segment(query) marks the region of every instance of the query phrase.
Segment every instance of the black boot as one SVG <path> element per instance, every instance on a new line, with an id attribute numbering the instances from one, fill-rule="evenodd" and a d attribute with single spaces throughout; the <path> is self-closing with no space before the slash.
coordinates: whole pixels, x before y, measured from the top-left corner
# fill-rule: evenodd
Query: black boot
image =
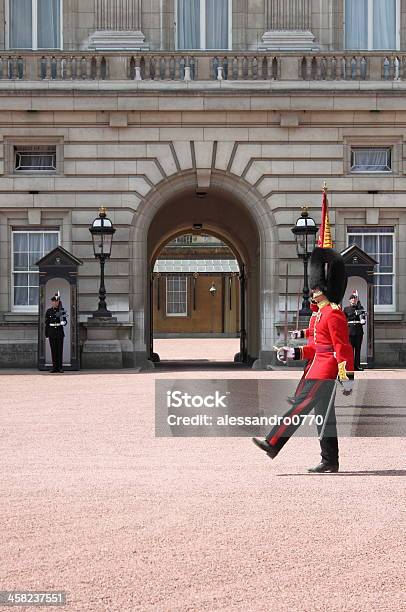
<path id="1" fill-rule="evenodd" d="M 337 473 L 339 470 L 339 465 L 337 464 L 332 464 L 323 461 L 313 468 L 309 468 L 307 472 L 314 473 Z"/>
<path id="2" fill-rule="evenodd" d="M 266 453 L 272 459 L 276 457 L 277 453 L 275 447 L 271 446 L 266 440 L 262 440 L 256 437 L 252 438 L 253 443 Z"/>

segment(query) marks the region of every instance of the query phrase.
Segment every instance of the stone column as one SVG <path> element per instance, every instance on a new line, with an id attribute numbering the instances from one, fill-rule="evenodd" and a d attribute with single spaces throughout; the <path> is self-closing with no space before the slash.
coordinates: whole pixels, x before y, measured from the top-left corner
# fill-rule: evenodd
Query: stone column
<path id="1" fill-rule="evenodd" d="M 311 0 L 266 0 L 266 8 L 267 12 L 266 19 L 268 30 L 306 30 L 310 29 L 311 17 Z"/>
<path id="2" fill-rule="evenodd" d="M 89 48 L 97 50 L 129 50 L 146 49 L 149 47 L 145 43 L 145 37 L 142 31 L 142 0 L 96 0 L 96 32 L 91 36 L 90 41 Z"/>
<path id="3" fill-rule="evenodd" d="M 136 31 L 141 30 L 141 12 L 142 0 L 96 0 L 96 24 L 98 30 L 113 30 Z"/>
<path id="4" fill-rule="evenodd" d="M 266 0 L 266 19 L 267 31 L 263 34 L 261 49 L 278 50 L 307 50 L 315 48 L 314 41 L 314 37 L 311 31 L 311 0 Z"/>

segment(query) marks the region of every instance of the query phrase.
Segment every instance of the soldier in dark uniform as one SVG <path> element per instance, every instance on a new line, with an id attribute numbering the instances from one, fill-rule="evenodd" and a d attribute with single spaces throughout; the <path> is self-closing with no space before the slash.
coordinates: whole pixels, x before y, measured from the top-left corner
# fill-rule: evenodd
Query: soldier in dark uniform
<path id="1" fill-rule="evenodd" d="M 49 339 L 53 366 L 52 373 L 62 373 L 63 359 L 64 325 L 66 327 L 67 322 L 64 310 L 59 295 L 55 295 L 51 299 L 52 306 L 46 311 L 45 322 L 45 336 Z"/>
<path id="2" fill-rule="evenodd" d="M 350 341 L 354 351 L 354 369 L 358 371 L 362 370 L 360 363 L 361 349 L 364 334 L 363 327 L 366 322 L 366 313 L 359 300 L 358 292 L 355 290 L 349 298 L 350 306 L 344 308 L 344 312 L 348 320 L 349 334 Z"/>

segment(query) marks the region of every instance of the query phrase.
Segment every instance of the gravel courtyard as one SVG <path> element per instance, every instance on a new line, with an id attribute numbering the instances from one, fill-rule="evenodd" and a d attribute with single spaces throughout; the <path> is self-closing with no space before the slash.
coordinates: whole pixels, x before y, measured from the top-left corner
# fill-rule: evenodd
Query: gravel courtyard
<path id="1" fill-rule="evenodd" d="M 66 373 L 62 376 L 32 371 L 1 373 L 1 428 L 0 535 L 1 575 L 0 590 L 64 590 L 69 595 L 67 609 L 75 611 L 234 611 L 388 611 L 404 610 L 405 440 L 400 438 L 346 438 L 341 440 L 341 473 L 329 475 L 308 475 L 305 468 L 318 462 L 319 452 L 317 438 L 293 438 L 273 463 L 246 438 L 180 438 L 172 439 L 154 438 L 154 379 L 168 377 L 167 370 L 144 373 L 130 371 Z M 211 355 L 200 340 L 174 342 L 166 358 L 228 359 L 239 349 L 235 340 L 220 341 Z M 299 373 L 224 369 L 214 372 L 217 378 L 299 377 Z M 214 371 L 204 369 L 169 373 L 172 378 L 212 378 Z M 388 379 L 406 377 L 406 371 L 365 371 L 360 377 Z M 157 341 L 155 350 L 168 350 L 165 341 Z"/>

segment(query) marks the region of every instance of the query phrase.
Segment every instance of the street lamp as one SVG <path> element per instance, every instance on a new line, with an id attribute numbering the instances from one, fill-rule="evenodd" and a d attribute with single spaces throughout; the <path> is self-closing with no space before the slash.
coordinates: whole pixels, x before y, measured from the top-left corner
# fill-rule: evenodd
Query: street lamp
<path id="1" fill-rule="evenodd" d="M 106 259 L 110 258 L 114 232 L 116 231 L 112 224 L 111 220 L 107 218 L 107 212 L 106 208 L 100 208 L 98 217 L 93 222 L 89 230 L 92 236 L 94 254 L 96 258 L 100 260 L 100 268 L 101 272 L 100 277 L 99 300 L 98 309 L 93 315 L 93 318 L 104 318 L 111 317 L 112 313 L 107 309 L 106 300 L 106 293 L 104 277 L 104 268 Z"/>
<path id="2" fill-rule="evenodd" d="M 308 280 L 308 262 L 312 252 L 316 245 L 316 235 L 318 231 L 318 228 L 313 218 L 309 216 L 307 207 L 306 206 L 302 208 L 301 216 L 296 222 L 295 226 L 291 230 L 295 237 L 297 252 L 298 257 L 303 260 L 304 268 L 304 281 L 302 307 L 299 312 L 299 316 L 311 316 L 312 312 L 310 308 Z"/>

